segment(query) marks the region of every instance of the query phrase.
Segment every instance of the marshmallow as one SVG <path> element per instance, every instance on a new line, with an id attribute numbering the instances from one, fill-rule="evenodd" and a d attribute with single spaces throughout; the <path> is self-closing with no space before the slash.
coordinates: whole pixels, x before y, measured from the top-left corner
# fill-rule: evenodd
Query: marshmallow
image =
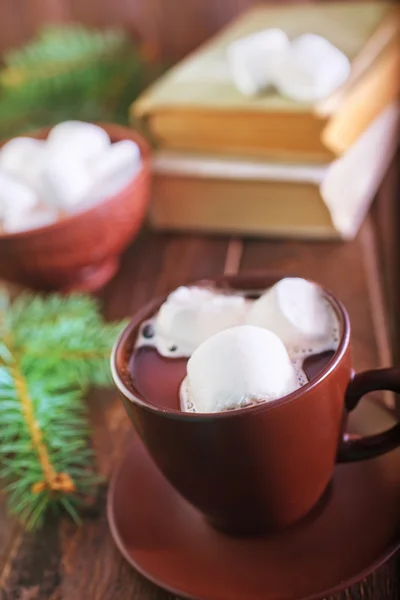
<path id="1" fill-rule="evenodd" d="M 313 34 L 305 34 L 295 39 L 282 53 L 279 67 L 276 71 L 274 83 L 281 94 L 296 101 L 305 102 L 313 102 L 325 98 L 344 83 L 350 74 L 351 66 L 349 59 L 336 47 L 323 37 Z"/>
<path id="2" fill-rule="evenodd" d="M 121 174 L 128 172 L 130 178 L 138 168 L 140 161 L 140 150 L 138 145 L 131 140 L 122 140 L 111 145 L 91 161 L 90 171 L 96 180 L 105 180 L 109 178 L 113 178 Z"/>
<path id="3" fill-rule="evenodd" d="M 241 93 L 248 96 L 252 96 L 256 95 L 263 90 L 274 83 L 281 56 L 285 52 L 289 45 L 289 41 L 287 35 L 280 29 L 271 28 L 251 35 L 233 42 L 228 48 L 227 53 L 228 63 L 234 83 Z"/>
<path id="4" fill-rule="evenodd" d="M 35 192 L 27 186 L 11 176 L 0 171 L 0 215 L 5 219 L 12 218 L 32 209 L 38 205 L 38 198 Z"/>
<path id="5" fill-rule="evenodd" d="M 67 121 L 56 125 L 50 132 L 46 141 L 25 137 L 17 137 L 6 143 L 0 151 L 0 218 L 4 221 L 1 227 L 9 232 L 17 231 L 50 223 L 57 219 L 59 212 L 70 213 L 86 208 L 116 194 L 126 187 L 140 168 L 140 150 L 138 144 L 128 139 L 111 145 L 110 137 L 102 128 L 94 124 L 77 121 Z"/>
<path id="6" fill-rule="evenodd" d="M 322 344 L 325 340 L 329 345 L 332 337 L 333 318 L 331 309 L 320 288 L 312 283 L 300 278 L 284 278 L 263 294 L 251 307 L 246 317 L 246 323 L 265 328 L 275 333 L 289 349 L 300 345 Z"/>
<path id="7" fill-rule="evenodd" d="M 50 155 L 60 155 L 60 157 L 73 157 L 76 162 L 82 161 L 84 162 L 93 159 L 96 155 L 100 155 L 110 144 L 110 139 L 105 130 L 95 124 L 78 121 L 65 121 L 53 127 L 48 136 L 47 140 L 46 149 Z"/>
<path id="8" fill-rule="evenodd" d="M 46 163 L 43 167 L 41 183 L 42 183 L 42 192 L 44 201 L 51 207 L 60 209 L 69 212 L 74 211 L 84 199 L 90 188 L 92 180 L 86 167 L 80 162 L 71 157 L 56 155 L 52 156 L 48 156 Z"/>
<path id="9" fill-rule="evenodd" d="M 27 137 L 16 137 L 7 142 L 0 150 L 0 169 L 5 173 L 13 176 L 22 182 L 38 190 L 39 186 L 40 173 L 42 165 L 45 146 L 45 141 Z"/>
<path id="10" fill-rule="evenodd" d="M 182 406 L 194 404 L 196 412 L 209 413 L 239 408 L 251 404 L 278 399 L 298 389 L 299 385 L 294 367 L 282 342 L 275 334 L 259 327 L 243 325 L 220 332 L 203 342 L 192 355 L 187 364 L 187 377 L 182 384 L 181 391 Z"/>
<path id="11" fill-rule="evenodd" d="M 3 228 L 6 233 L 15 233 L 38 228 L 53 224 L 57 220 L 58 216 L 57 211 L 50 208 L 45 207 L 35 210 L 31 210 L 21 213 L 13 213 L 4 219 L 3 224 Z"/>
<path id="12" fill-rule="evenodd" d="M 138 145 L 134 142 L 130 140 L 123 140 L 113 144 L 91 161 L 89 165 L 89 171 L 92 178 L 95 183 L 91 188 L 87 198 L 84 204 L 93 204 L 99 201 L 117 194 L 129 184 L 140 168 L 140 150 Z"/>
<path id="13" fill-rule="evenodd" d="M 56 211 L 47 207 L 41 206 L 37 195 L 35 191 L 9 175 L 0 172 L 0 219 L 2 219 L 2 230 L 6 233 L 10 234 L 37 228 L 54 223 L 58 216 Z"/>
<path id="14" fill-rule="evenodd" d="M 198 287 L 186 287 L 182 286 L 170 294 L 158 312 L 155 322 L 156 345 L 159 352 L 165 356 L 190 356 L 195 349 L 205 340 L 219 331 L 243 323 L 247 307 L 247 301 L 241 296 L 220 294 L 209 289 Z M 170 347 L 175 347 L 174 352 L 169 351 Z"/>

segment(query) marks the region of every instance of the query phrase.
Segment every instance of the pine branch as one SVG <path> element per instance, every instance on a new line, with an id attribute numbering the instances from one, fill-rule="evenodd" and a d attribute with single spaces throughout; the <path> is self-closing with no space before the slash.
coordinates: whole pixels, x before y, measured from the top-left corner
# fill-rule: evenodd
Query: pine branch
<path id="1" fill-rule="evenodd" d="M 151 79 L 158 74 L 148 62 L 143 53 L 123 30 L 103 30 L 87 29 L 78 25 L 45 28 L 33 42 L 18 50 L 4 55 L 4 68 L 0 72 L 0 136 L 12 135 L 22 130 L 52 124 L 67 119 L 127 121 L 129 105 Z"/>
<path id="2" fill-rule="evenodd" d="M 108 359 L 112 345 L 123 324 L 103 324 L 96 302 L 83 296 L 62 297 L 57 295 L 41 298 L 27 294 L 20 297 L 11 305 L 3 293 L 0 297 L 0 477 L 4 482 L 10 510 L 31 530 L 42 524 L 45 513 L 49 508 L 66 510 L 77 520 L 77 508 L 85 496 L 93 494 L 98 479 L 93 470 L 93 454 L 88 443 L 89 429 L 83 397 L 86 386 L 92 383 L 104 384 L 109 381 Z"/>

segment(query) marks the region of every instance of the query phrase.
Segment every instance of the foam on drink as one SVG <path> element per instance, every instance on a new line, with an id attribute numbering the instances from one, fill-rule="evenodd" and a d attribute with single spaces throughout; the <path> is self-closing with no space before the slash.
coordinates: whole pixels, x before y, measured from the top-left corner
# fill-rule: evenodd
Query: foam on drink
<path id="1" fill-rule="evenodd" d="M 225 373 L 227 382 L 235 382 L 236 389 L 229 397 L 234 400 L 228 400 L 224 391 L 217 404 L 222 411 L 276 399 L 305 384 L 319 373 L 331 359 L 339 343 L 339 326 L 336 314 L 331 304 L 320 287 L 300 278 L 285 278 L 260 294 L 248 296 L 249 291 L 225 290 L 196 286 L 179 288 L 170 294 L 153 318 L 143 322 L 136 341 L 135 352 L 146 348 L 153 349 L 148 358 L 158 355 L 166 364 L 189 359 L 186 379 L 177 381 L 175 389 L 180 388 L 179 399 L 181 410 L 191 412 L 213 412 L 213 383 L 220 381 L 216 375 Z M 275 363 L 275 357 L 269 358 L 272 346 L 276 349 L 276 356 L 283 359 L 282 365 L 290 365 L 287 371 L 294 374 L 295 388 L 291 385 L 285 388 L 285 376 L 281 382 L 283 387 L 280 393 L 276 392 L 274 376 L 283 373 Z M 263 386 L 251 386 L 246 390 L 252 363 L 267 379 L 255 379 Z M 195 369 L 194 384 L 190 381 L 189 370 L 200 361 L 204 361 L 204 369 Z M 233 343 L 231 350 L 213 344 L 222 343 L 225 338 Z M 200 385 L 196 372 L 205 379 L 203 386 L 206 392 L 196 392 Z M 139 382 L 141 369 L 135 368 L 135 380 Z M 254 338 L 248 333 L 237 333 L 243 331 L 258 330 Z M 227 335 L 214 342 L 214 338 L 222 332 Z M 263 335 L 264 343 L 257 346 L 255 339 L 260 340 Z M 154 360 L 155 370 L 158 363 Z M 241 384 L 237 385 L 236 376 Z M 266 342 L 267 336 L 271 343 Z"/>

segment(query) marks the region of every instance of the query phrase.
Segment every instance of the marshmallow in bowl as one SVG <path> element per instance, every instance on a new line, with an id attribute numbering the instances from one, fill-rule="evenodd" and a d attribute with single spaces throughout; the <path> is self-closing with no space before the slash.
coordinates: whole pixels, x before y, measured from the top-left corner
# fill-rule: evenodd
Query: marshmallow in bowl
<path id="1" fill-rule="evenodd" d="M 282 54 L 279 69 L 276 70 L 274 83 L 281 94 L 299 102 L 314 102 L 329 96 L 332 92 L 343 84 L 350 75 L 351 65 L 349 59 L 336 47 L 326 39 L 316 34 L 305 34 L 292 41 Z"/>
<path id="2" fill-rule="evenodd" d="M 47 205 L 61 210 L 67 212 L 73 211 L 84 199 L 90 188 L 92 181 L 87 168 L 79 161 L 72 157 L 65 157 L 55 154 L 56 155 L 50 156 L 43 167 L 41 178 L 42 196 Z"/>
<path id="3" fill-rule="evenodd" d="M 4 172 L 0 172 L 0 210 L 3 215 L 7 213 L 16 212 L 20 213 L 26 210 L 30 210 L 38 204 L 38 197 L 35 191 L 14 177 Z"/>
<path id="4" fill-rule="evenodd" d="M 25 215 L 29 214 L 37 208 L 39 204 L 37 194 L 30 188 L 10 175 L 0 171 L 0 228 L 6 233 L 12 233 L 19 230 L 20 224 L 24 222 Z"/>
<path id="5" fill-rule="evenodd" d="M 21 182 L 37 190 L 39 186 L 40 171 L 44 156 L 45 141 L 37 139 L 25 137 L 16 137 L 4 144 L 0 152 L 0 171 L 5 174 L 13 176 Z"/>
<path id="6" fill-rule="evenodd" d="M 140 150 L 137 144 L 130 140 L 124 140 L 112 144 L 107 132 L 97 125 L 78 121 L 67 121 L 57 125 L 51 129 L 46 140 L 40 140 L 26 137 L 17 137 L 6 143 L 0 150 L 0 174 L 3 179 L 2 203 L 7 207 L 7 215 L 0 211 L 0 231 L 11 232 L 23 231 L 48 224 L 60 218 L 85 209 L 119 193 L 135 176 L 140 166 Z M 23 199 L 36 195 L 41 210 L 32 210 Z M 15 185 L 10 185 L 5 189 L 4 177 L 11 177 L 15 179 Z"/>
<path id="7" fill-rule="evenodd" d="M 275 334 L 262 328 L 249 325 L 244 325 L 231 328 L 218 333 L 201 344 L 189 359 L 187 367 L 187 377 L 181 386 L 181 407 L 194 406 L 196 412 L 209 413 L 235 409 L 256 403 L 275 400 L 287 395 L 300 387 L 295 370 L 283 343 Z"/>
<path id="8" fill-rule="evenodd" d="M 138 145 L 131 140 L 122 140 L 111 145 L 93 159 L 90 166 L 91 173 L 96 180 L 100 181 L 115 178 L 126 172 L 131 176 L 137 168 L 140 161 L 140 151 Z"/>
<path id="9" fill-rule="evenodd" d="M 254 302 L 247 314 L 246 323 L 267 329 L 275 333 L 288 348 L 305 345 L 325 344 L 329 345 L 332 337 L 333 321 L 332 309 L 324 297 L 320 287 L 302 278 L 284 278 L 262 294 L 262 296 Z"/>
<path id="10" fill-rule="evenodd" d="M 140 150 L 138 145 L 134 142 L 130 140 L 122 140 L 111 145 L 89 162 L 89 172 L 92 179 L 95 183 L 90 189 L 87 198 L 87 204 L 91 204 L 99 199 L 103 199 L 114 195 L 127 186 L 138 171 L 141 164 Z"/>
<path id="11" fill-rule="evenodd" d="M 5 232 L 11 234 L 39 228 L 55 223 L 57 221 L 58 215 L 57 211 L 47 207 L 39 207 L 41 208 L 34 209 L 20 213 L 12 213 L 5 218 L 3 222 L 3 228 Z"/>
<path id="12" fill-rule="evenodd" d="M 239 324 L 243 323 L 247 309 L 246 299 L 240 295 L 225 295 L 210 289 L 195 286 L 191 287 L 182 286 L 170 294 L 158 312 L 154 325 L 157 348 L 160 353 L 165 356 L 190 356 L 201 343 L 217 332 Z"/>
<path id="13" fill-rule="evenodd" d="M 248 96 L 256 95 L 260 92 L 274 83 L 278 67 L 279 69 L 280 58 L 290 44 L 287 36 L 281 29 L 271 28 L 251 35 L 233 42 L 228 48 L 227 53 L 228 62 L 232 78 L 236 86 L 241 93 Z"/>
<path id="14" fill-rule="evenodd" d="M 57 212 L 41 203 L 35 191 L 8 174 L 0 172 L 0 221 L 2 229 L 5 233 L 10 234 L 50 224 L 57 220 Z"/>
<path id="15" fill-rule="evenodd" d="M 76 161 L 87 161 L 92 159 L 99 155 L 108 148 L 111 142 L 107 132 L 102 128 L 94 124 L 78 121 L 65 121 L 53 127 L 49 133 L 46 144 L 46 147 L 50 155 L 60 155 L 60 157 L 74 157 Z"/>

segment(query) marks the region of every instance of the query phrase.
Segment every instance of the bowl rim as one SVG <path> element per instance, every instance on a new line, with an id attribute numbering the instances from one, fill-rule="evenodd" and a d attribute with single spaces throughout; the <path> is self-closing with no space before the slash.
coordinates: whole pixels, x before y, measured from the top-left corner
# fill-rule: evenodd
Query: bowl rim
<path id="1" fill-rule="evenodd" d="M 141 162 L 138 170 L 128 184 L 117 193 L 104 199 L 99 203 L 77 212 L 69 215 L 53 223 L 39 227 L 13 233 L 4 233 L 0 232 L 0 244 L 4 241 L 16 240 L 55 231 L 60 228 L 73 223 L 84 217 L 89 217 L 100 209 L 108 209 L 119 195 L 124 195 L 133 189 L 141 179 L 145 177 L 150 170 L 151 160 L 151 149 L 150 145 L 142 134 L 132 128 L 116 123 L 112 123 L 93 121 L 83 121 L 86 123 L 91 123 L 97 125 L 105 130 L 110 137 L 111 141 L 121 141 L 126 139 L 130 139 L 138 144 L 141 155 Z M 9 141 L 18 137 L 29 137 L 35 139 L 46 139 L 53 126 L 33 130 L 23 134 L 6 139 L 0 140 L 0 150 Z"/>
<path id="2" fill-rule="evenodd" d="M 169 418 L 187 421 L 201 421 L 219 419 L 235 419 L 247 414 L 255 414 L 276 409 L 301 398 L 305 391 L 315 390 L 339 366 L 350 346 L 351 325 L 349 316 L 343 304 L 331 291 L 312 279 L 304 278 L 311 283 L 318 286 L 330 302 L 335 311 L 342 329 L 339 344 L 333 356 L 328 363 L 317 376 L 300 388 L 281 398 L 269 403 L 267 402 L 247 407 L 243 407 L 237 410 L 207 413 L 198 413 L 184 412 L 178 409 L 164 408 L 146 401 L 137 391 L 128 387 L 125 383 L 120 364 L 134 330 L 138 328 L 141 322 L 147 318 L 159 308 L 171 292 L 166 293 L 148 302 L 140 309 L 134 315 L 115 341 L 110 358 L 111 373 L 114 384 L 121 395 L 131 403 L 146 411 Z M 250 272 L 245 274 L 231 275 L 226 275 L 198 280 L 184 285 L 192 286 L 199 285 L 213 285 L 218 289 L 223 289 L 224 284 L 230 285 L 234 289 L 246 289 L 240 287 L 240 283 L 258 280 L 260 284 L 259 291 L 263 291 L 268 287 L 287 275 L 272 273 Z"/>

